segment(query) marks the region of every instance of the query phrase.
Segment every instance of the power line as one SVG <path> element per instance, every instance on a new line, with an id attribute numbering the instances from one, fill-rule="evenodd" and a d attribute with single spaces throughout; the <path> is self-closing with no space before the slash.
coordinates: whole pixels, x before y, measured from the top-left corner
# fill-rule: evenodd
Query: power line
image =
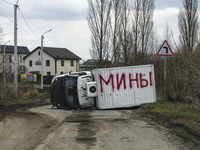
<path id="1" fill-rule="evenodd" d="M 15 22 L 0 12 L 1 15 L 13 23 Z"/>
<path id="2" fill-rule="evenodd" d="M 19 10 L 22 17 L 24 21 L 28 27 L 31 32 L 32 32 L 32 34 L 38 38 L 41 38 L 39 36 L 35 34 L 29 25 L 24 16 L 20 8 L 19 7 L 18 5 L 18 10 Z M 15 22 L 0 12 L 1 15 L 6 18 L 13 23 Z M 4 0 L 1 0 L 4 2 L 11 5 L 15 5 Z M 18 27 L 19 27 L 23 30 L 28 33 L 28 32 L 18 25 Z M 19 0 L 16 2 L 18 3 Z"/>
<path id="3" fill-rule="evenodd" d="M 1 0 L 4 2 L 8 4 L 13 6 L 14 4 L 11 3 L 4 0 Z"/>
<path id="4" fill-rule="evenodd" d="M 21 45 L 26 45 L 40 41 L 40 39 L 39 39 L 26 43 L 25 43 Z"/>
<path id="5" fill-rule="evenodd" d="M 18 31 L 23 38 L 25 38 L 25 37 L 20 31 L 19 29 Z"/>
<path id="6" fill-rule="evenodd" d="M 11 22 L 13 23 L 15 22 L 0 12 L 0 14 Z M 19 28 L 28 33 L 30 33 L 24 29 L 18 25 Z M 7 22 L 6 24 L 8 24 Z"/>
<path id="7" fill-rule="evenodd" d="M 24 16 L 20 8 L 19 9 L 19 10 L 21 14 L 23 19 L 30 30 L 38 39 L 39 37 L 39 36 L 35 34 L 29 25 Z"/>
<path id="8" fill-rule="evenodd" d="M 23 17 L 23 13 L 22 16 L 24 20 L 27 25 L 35 37 L 36 35 L 37 38 L 41 38 L 35 34 L 30 27 L 27 22 L 27 20 L 26 22 L 24 17 Z M 5 15 L 0 12 L 0 16 L 1 15 L 7 19 L 11 22 L 14 23 L 14 21 L 9 18 Z M 22 30 L 27 33 L 31 33 L 29 32 L 20 26 L 18 24 L 18 28 Z M 5 23 L 8 25 L 10 24 Z M 20 12 L 21 12 L 21 11 L 20 10 Z M 19 30 L 18 29 L 18 31 L 19 31 Z M 22 34 L 22 33 L 21 32 L 21 34 Z"/>

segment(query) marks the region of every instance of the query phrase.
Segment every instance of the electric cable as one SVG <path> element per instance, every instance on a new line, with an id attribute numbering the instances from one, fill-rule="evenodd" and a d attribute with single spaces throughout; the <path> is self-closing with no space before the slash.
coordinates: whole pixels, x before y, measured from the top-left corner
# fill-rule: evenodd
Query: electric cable
<path id="1" fill-rule="evenodd" d="M 39 37 L 39 36 L 35 34 L 29 25 L 24 16 L 20 8 L 19 9 L 19 10 L 21 14 L 24 21 L 34 36 L 35 35 L 38 39 Z"/>
<path id="2" fill-rule="evenodd" d="M 37 41 L 41 41 L 39 39 L 26 43 L 25 43 L 21 45 L 26 45 L 37 42 Z"/>
<path id="3" fill-rule="evenodd" d="M 13 6 L 14 4 L 11 3 L 4 0 L 1 0 L 4 2 L 8 4 Z"/>

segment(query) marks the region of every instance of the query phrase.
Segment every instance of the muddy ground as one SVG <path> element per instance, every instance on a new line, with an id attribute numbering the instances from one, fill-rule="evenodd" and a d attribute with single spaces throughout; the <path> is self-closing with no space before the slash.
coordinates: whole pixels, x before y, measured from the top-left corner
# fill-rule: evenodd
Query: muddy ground
<path id="1" fill-rule="evenodd" d="M 149 113 L 147 113 L 141 108 L 120 109 L 114 110 L 73 110 L 53 109 L 49 103 L 49 99 L 46 99 L 39 103 L 29 104 L 21 104 L 10 106 L 11 107 L 0 106 L 0 149 L 3 150 L 36 150 L 52 150 L 56 149 L 75 150 L 83 149 L 92 150 L 96 149 L 109 150 L 115 149 L 116 150 L 151 150 L 149 149 L 158 150 L 199 150 L 199 139 L 181 128 L 177 127 L 172 127 L 168 128 L 161 126 L 166 124 L 165 122 Z"/>

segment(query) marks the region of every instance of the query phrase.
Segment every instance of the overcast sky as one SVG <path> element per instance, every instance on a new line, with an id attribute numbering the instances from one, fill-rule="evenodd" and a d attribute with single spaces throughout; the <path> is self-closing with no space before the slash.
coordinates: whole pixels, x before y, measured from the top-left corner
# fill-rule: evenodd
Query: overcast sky
<path id="1" fill-rule="evenodd" d="M 86 18 L 88 7 L 87 0 L 23 0 L 19 0 L 18 4 L 20 10 L 17 11 L 18 21 L 18 46 L 27 46 L 31 52 L 36 47 L 41 45 L 41 35 L 50 29 L 52 29 L 52 31 L 44 35 L 44 46 L 51 47 L 55 47 L 66 48 L 70 50 L 76 54 L 80 57 L 85 60 L 91 58 L 89 51 L 91 47 L 90 36 L 91 34 L 87 23 Z M 162 38 L 166 24 L 166 23 L 170 25 L 174 34 L 176 39 L 178 35 L 178 29 L 177 25 L 178 21 L 177 17 L 180 7 L 182 7 L 182 0 L 155 0 L 154 22 L 154 26 L 159 36 Z M 0 39 L 0 44 L 5 44 L 8 40 L 12 41 L 7 45 L 13 45 L 14 43 L 14 5 L 17 0 L 0 0 L 0 25 L 3 29 L 3 38 Z M 200 4 L 198 4 L 198 9 L 200 13 Z M 23 17 L 25 18 L 26 22 L 24 21 Z M 26 21 L 28 24 L 27 26 Z"/>

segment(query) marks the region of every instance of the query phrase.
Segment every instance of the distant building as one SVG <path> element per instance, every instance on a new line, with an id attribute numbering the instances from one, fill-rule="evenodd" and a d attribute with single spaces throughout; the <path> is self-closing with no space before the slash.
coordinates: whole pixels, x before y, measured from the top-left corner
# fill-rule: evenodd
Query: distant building
<path id="1" fill-rule="evenodd" d="M 53 76 L 58 75 L 69 72 L 70 69 L 72 69 L 72 71 L 79 71 L 79 61 L 81 58 L 69 50 L 65 48 L 44 47 L 43 47 L 43 75 L 46 76 Z M 37 47 L 28 55 L 24 58 L 25 60 L 25 65 L 27 69 L 27 73 L 32 73 L 41 74 L 41 47 Z"/>
<path id="2" fill-rule="evenodd" d="M 14 73 L 14 46 L 4 45 L 0 45 L 0 73 L 6 72 L 4 73 L 8 74 Z M 20 73 L 24 73 L 25 71 L 25 66 L 24 59 L 23 59 L 26 55 L 30 53 L 29 49 L 27 47 L 23 46 L 17 46 L 17 52 L 18 68 L 18 72 Z M 4 55 L 4 49 L 5 51 L 5 58 Z"/>
<path id="3" fill-rule="evenodd" d="M 96 61 L 93 59 L 88 59 L 88 60 L 84 62 L 84 63 L 80 65 L 80 70 L 83 71 L 89 71 L 94 69 L 97 68 L 96 65 Z"/>

